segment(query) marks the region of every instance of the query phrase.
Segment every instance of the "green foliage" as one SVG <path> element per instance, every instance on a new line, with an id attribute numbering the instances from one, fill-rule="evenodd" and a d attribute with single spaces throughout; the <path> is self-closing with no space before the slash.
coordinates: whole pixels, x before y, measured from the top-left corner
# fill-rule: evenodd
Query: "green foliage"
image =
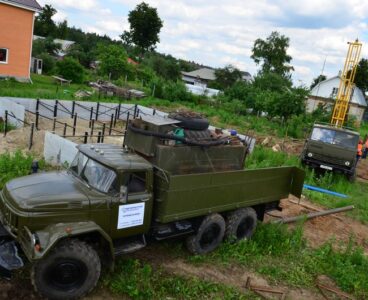
<path id="1" fill-rule="evenodd" d="M 288 64 L 292 61 L 292 57 L 286 53 L 289 46 L 289 38 L 275 31 L 265 40 L 261 39 L 257 39 L 254 44 L 251 57 L 257 65 L 261 63 L 261 73 L 275 73 L 283 77 L 288 78 L 290 77 L 290 71 L 294 70 L 294 68 Z"/>
<path id="2" fill-rule="evenodd" d="M 54 70 L 56 65 L 56 61 L 52 56 L 47 53 L 42 53 L 36 57 L 43 60 L 43 66 L 42 70 L 43 74 L 52 74 Z"/>
<path id="3" fill-rule="evenodd" d="M 297 166 L 300 164 L 297 156 L 289 155 L 284 152 L 275 152 L 271 149 L 267 147 L 260 146 L 256 146 L 254 152 L 247 158 L 246 163 L 246 168 L 249 169 L 265 168 L 269 167 L 292 166 Z"/>
<path id="4" fill-rule="evenodd" d="M 359 87 L 362 91 L 364 93 L 368 91 L 368 59 L 362 58 L 357 67 L 355 78 L 355 80 L 354 80 L 357 87 Z"/>
<path id="5" fill-rule="evenodd" d="M 30 172 L 33 159 L 31 155 L 24 155 L 21 151 L 17 151 L 13 154 L 6 153 L 0 155 L 0 189 L 2 189 L 5 183 L 12 179 L 23 176 L 28 175 Z"/>
<path id="6" fill-rule="evenodd" d="M 248 297 L 233 288 L 218 284 L 212 283 L 195 278 L 186 278 L 178 276 L 166 274 L 161 270 L 155 270 L 148 264 L 141 263 L 140 261 L 131 259 L 119 260 L 114 274 L 105 279 L 105 284 L 114 292 L 118 294 L 125 295 L 135 300 L 144 299 L 170 299 L 168 298 L 182 299 L 247 299 Z"/>
<path id="7" fill-rule="evenodd" d="M 179 64 L 177 62 L 173 57 L 169 56 L 163 57 L 165 56 L 152 55 L 151 54 L 149 58 L 144 60 L 144 64 L 148 66 L 150 68 L 159 76 L 167 80 L 171 80 L 174 81 L 180 78 L 181 75 L 180 70 Z"/>
<path id="8" fill-rule="evenodd" d="M 312 89 L 318 84 L 321 82 L 326 80 L 328 78 L 324 75 L 322 74 L 318 76 L 319 77 L 314 78 L 312 83 L 310 87 L 310 89 Z"/>
<path id="9" fill-rule="evenodd" d="M 199 97 L 194 95 L 187 91 L 186 87 L 185 86 L 182 82 L 177 82 L 169 81 L 164 84 L 163 91 L 163 98 L 173 102 L 176 101 L 180 101 L 195 102 Z"/>
<path id="10" fill-rule="evenodd" d="M 103 45 L 99 45 L 99 57 L 101 62 L 99 66 L 99 72 L 106 76 L 110 76 L 111 73 L 111 79 L 117 79 L 122 76 L 132 77 L 133 72 L 133 68 L 127 61 L 128 57 L 126 51 L 122 46 L 114 45 L 105 46 Z"/>
<path id="11" fill-rule="evenodd" d="M 70 57 L 66 57 L 62 60 L 57 62 L 57 73 L 67 80 L 72 80 L 72 82 L 77 83 L 82 83 L 84 79 L 85 75 L 85 70 L 81 64 L 76 60 Z"/>
<path id="12" fill-rule="evenodd" d="M 216 70 L 215 71 L 216 80 L 212 83 L 211 82 L 210 87 L 216 88 L 222 90 L 224 90 L 232 86 L 238 81 L 242 79 L 242 74 L 240 70 L 231 65 L 227 65 L 225 68 L 221 68 Z"/>
<path id="13" fill-rule="evenodd" d="M 36 40 L 33 41 L 32 53 L 32 57 L 33 56 L 38 58 L 39 55 L 43 53 L 47 53 L 50 55 L 56 55 L 59 49 L 60 50 L 61 49 L 61 45 L 57 43 L 55 43 L 53 38 L 49 37 L 45 38 L 40 38 Z"/>
<path id="14" fill-rule="evenodd" d="M 128 20 L 130 24 L 130 31 L 125 31 L 121 37 L 127 45 L 133 44 L 140 48 L 142 53 L 148 50 L 153 50 L 158 42 L 160 41 L 159 36 L 160 31 L 163 26 L 163 22 L 160 18 L 157 12 L 157 9 L 149 6 L 147 3 L 143 2 L 138 4 L 135 9 L 129 12 Z"/>
<path id="15" fill-rule="evenodd" d="M 54 36 L 56 32 L 56 25 L 52 18 L 57 13 L 56 9 L 51 6 L 46 4 L 42 9 L 41 13 L 35 18 L 34 30 L 34 34 L 37 35 L 45 37 L 54 37 Z"/>

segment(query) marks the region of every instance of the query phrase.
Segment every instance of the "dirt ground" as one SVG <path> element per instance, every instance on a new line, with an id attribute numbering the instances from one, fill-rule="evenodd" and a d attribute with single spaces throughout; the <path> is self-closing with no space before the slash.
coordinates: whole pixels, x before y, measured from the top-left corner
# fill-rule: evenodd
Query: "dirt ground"
<path id="1" fill-rule="evenodd" d="M 34 131 L 33 142 L 33 147 L 29 150 L 30 136 L 31 131 L 30 126 L 27 126 L 8 132 L 6 136 L 0 135 L 0 154 L 6 152 L 14 152 L 19 149 L 21 149 L 25 152 L 32 153 L 36 158 L 40 158 L 43 156 L 45 133 L 53 130 L 53 121 L 40 117 L 38 129 Z M 104 142 L 107 143 L 122 145 L 123 143 L 123 136 L 113 136 L 122 134 L 116 131 L 122 131 L 125 123 L 118 122 L 115 128 L 116 132 L 112 131 L 112 136 L 108 136 L 109 124 L 107 121 L 106 125 Z M 83 136 L 87 131 L 90 135 L 89 122 L 78 118 L 75 136 Z M 63 124 L 56 123 L 55 132 L 61 136 L 63 135 L 64 128 L 64 122 L 70 126 L 73 126 L 73 119 L 69 118 L 59 119 L 57 121 Z M 84 139 L 83 137 L 68 137 L 68 139 L 76 143 L 82 143 Z M 97 135 L 99 131 L 102 131 L 102 123 L 95 124 L 94 135 Z M 34 116 L 27 113 L 25 121 L 29 123 L 35 122 Z M 68 126 L 66 133 L 67 137 L 72 135 L 72 128 Z M 87 139 L 89 143 L 97 143 L 97 137 Z"/>

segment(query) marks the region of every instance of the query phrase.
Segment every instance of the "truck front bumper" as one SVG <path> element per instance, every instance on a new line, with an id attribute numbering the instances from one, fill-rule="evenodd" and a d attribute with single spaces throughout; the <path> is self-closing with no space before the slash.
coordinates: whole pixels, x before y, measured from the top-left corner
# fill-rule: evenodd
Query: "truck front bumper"
<path id="1" fill-rule="evenodd" d="M 346 175 L 352 175 L 354 172 L 354 167 L 347 168 L 347 167 L 339 165 L 331 164 L 332 163 L 321 162 L 313 159 L 307 158 L 303 158 L 302 161 L 305 164 L 313 168 L 318 168 L 324 170 L 336 171 L 342 173 Z"/>
<path id="2" fill-rule="evenodd" d="M 1 223 L 0 224 L 0 277 L 4 277 L 10 280 L 12 271 L 23 267 L 24 265 L 23 261 L 18 253 L 18 248 L 16 243 Z"/>

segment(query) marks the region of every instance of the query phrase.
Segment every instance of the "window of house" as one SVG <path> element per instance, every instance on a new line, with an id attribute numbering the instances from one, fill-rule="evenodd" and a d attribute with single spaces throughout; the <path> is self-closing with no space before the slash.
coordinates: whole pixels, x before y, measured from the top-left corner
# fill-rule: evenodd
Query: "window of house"
<path id="1" fill-rule="evenodd" d="M 4 64 L 8 63 L 8 49 L 4 48 L 0 48 L 0 63 L 4 63 Z"/>
<path id="2" fill-rule="evenodd" d="M 332 89 L 331 98 L 336 98 L 338 93 L 338 88 L 335 87 Z"/>

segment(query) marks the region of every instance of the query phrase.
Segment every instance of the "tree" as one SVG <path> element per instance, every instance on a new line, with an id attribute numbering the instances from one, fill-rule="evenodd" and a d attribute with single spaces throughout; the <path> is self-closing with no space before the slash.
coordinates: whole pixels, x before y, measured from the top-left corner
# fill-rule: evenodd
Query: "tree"
<path id="1" fill-rule="evenodd" d="M 368 60 L 363 58 L 358 64 L 355 78 L 355 82 L 356 86 L 362 90 L 363 92 L 364 93 L 368 91 Z"/>
<path id="2" fill-rule="evenodd" d="M 111 77 L 111 79 L 117 79 L 124 75 L 130 75 L 132 72 L 132 67 L 128 64 L 127 60 L 128 58 L 127 54 L 125 50 L 122 46 L 115 45 L 111 45 L 107 46 L 100 44 L 98 48 L 100 62 L 99 69 L 100 73 Z"/>
<path id="3" fill-rule="evenodd" d="M 225 68 L 221 68 L 216 70 L 215 73 L 216 78 L 214 83 L 213 86 L 218 88 L 222 90 L 224 90 L 230 87 L 236 83 L 238 81 L 242 79 L 242 74 L 240 70 L 231 65 L 227 65 Z"/>
<path id="4" fill-rule="evenodd" d="M 51 5 L 45 5 L 42 10 L 40 14 L 36 17 L 35 22 L 34 34 L 46 37 L 50 36 L 53 37 L 55 36 L 57 27 L 55 23 L 52 18 L 57 12 L 56 8 L 55 10 Z"/>
<path id="5" fill-rule="evenodd" d="M 76 60 L 70 57 L 66 57 L 62 60 L 57 62 L 57 70 L 59 75 L 60 75 L 64 78 L 70 80 L 74 83 L 82 83 L 84 79 L 85 73 L 85 71 L 82 65 Z"/>
<path id="6" fill-rule="evenodd" d="M 270 117 L 279 117 L 283 118 L 286 123 L 290 117 L 294 115 L 300 115 L 305 113 L 306 105 L 306 99 L 308 94 L 308 90 L 299 86 L 298 88 L 293 88 L 282 93 L 274 93 L 274 95 L 268 103 L 266 103 L 266 110 Z"/>
<path id="7" fill-rule="evenodd" d="M 310 87 L 310 89 L 312 89 L 318 84 L 321 82 L 326 80 L 328 78 L 324 75 L 322 74 L 318 76 L 319 77 L 314 78 L 312 83 Z"/>
<path id="8" fill-rule="evenodd" d="M 56 36 L 57 38 L 65 40 L 67 36 L 68 32 L 68 25 L 67 20 L 63 20 L 65 21 L 58 23 L 56 30 Z"/>
<path id="9" fill-rule="evenodd" d="M 292 61 L 292 57 L 286 53 L 289 46 L 289 38 L 275 31 L 265 40 L 261 39 L 257 39 L 254 44 L 251 57 L 257 65 L 262 64 L 261 68 L 261 72 L 264 73 L 274 72 L 286 78 L 290 78 L 290 72 L 295 69 L 288 64 Z"/>
<path id="10" fill-rule="evenodd" d="M 181 73 L 180 72 L 180 67 L 177 62 L 176 59 L 171 56 L 163 57 L 165 56 L 161 55 L 152 54 L 149 58 L 144 60 L 143 63 L 149 67 L 154 70 L 157 75 L 167 80 L 172 80 L 174 81 L 180 78 Z"/>
<path id="11" fill-rule="evenodd" d="M 53 56 L 57 54 L 57 52 L 61 49 L 61 45 L 57 43 L 55 43 L 52 37 L 47 37 L 49 38 L 40 38 L 36 40 L 33 41 L 32 54 L 32 56 L 36 56 L 42 53 L 48 53 L 48 54 Z"/>
<path id="12" fill-rule="evenodd" d="M 158 42 L 160 41 L 159 36 L 163 23 L 158 14 L 156 8 L 153 8 L 144 2 L 138 4 L 134 10 L 130 11 L 128 16 L 128 20 L 130 24 L 130 31 L 124 31 L 121 37 L 124 42 L 129 45 L 133 44 L 140 48 L 141 54 L 149 50 L 153 50 Z"/>

